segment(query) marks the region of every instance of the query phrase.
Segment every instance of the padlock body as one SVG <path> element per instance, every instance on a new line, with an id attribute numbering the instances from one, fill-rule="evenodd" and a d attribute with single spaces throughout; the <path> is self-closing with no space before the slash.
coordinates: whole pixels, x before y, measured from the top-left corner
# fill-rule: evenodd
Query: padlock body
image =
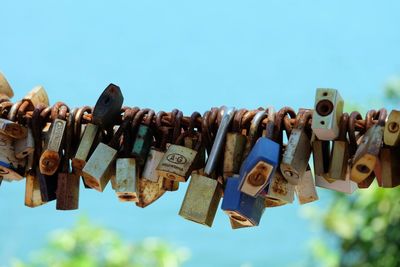
<path id="1" fill-rule="evenodd" d="M 79 196 L 80 176 L 73 173 L 58 173 L 57 191 L 57 195 L 56 208 L 58 210 L 75 210 L 79 208 Z"/>
<path id="2" fill-rule="evenodd" d="M 380 161 L 379 159 L 381 170 L 381 179 L 378 179 L 378 183 L 380 187 L 387 188 L 392 188 L 396 187 L 400 185 L 400 148 L 396 147 L 395 148 L 391 147 L 383 147 L 380 152 Z"/>
<path id="3" fill-rule="evenodd" d="M 158 166 L 165 153 L 157 150 L 153 148 L 154 149 L 150 149 L 145 165 L 142 172 L 142 178 L 157 183 L 160 178 L 156 169 Z"/>
<path id="4" fill-rule="evenodd" d="M 36 86 L 25 96 L 23 100 L 27 100 L 31 102 L 33 106 L 36 106 L 40 104 L 45 104 L 43 105 L 49 106 L 49 99 L 46 91 L 43 86 Z"/>
<path id="5" fill-rule="evenodd" d="M 25 166 L 20 165 L 24 162 L 18 160 L 15 156 L 15 149 L 13 143 L 13 139 L 7 135 L 1 134 L 0 135 L 0 176 L 2 176 L 5 181 L 17 181 L 23 179 L 22 173 L 24 172 Z"/>
<path id="6" fill-rule="evenodd" d="M 136 158 L 136 162 L 139 166 L 143 166 L 144 165 L 151 146 L 153 142 L 153 134 L 151 129 L 149 126 L 141 124 L 139 127 L 135 141 L 133 146 L 132 155 Z"/>
<path id="7" fill-rule="evenodd" d="M 25 127 L 17 123 L 4 119 L 0 118 L 0 133 L 8 136 L 15 139 L 21 139 L 26 137 L 27 135 L 28 129 Z"/>
<path id="8" fill-rule="evenodd" d="M 266 199 L 266 207 L 275 207 L 283 205 L 289 203 L 293 203 L 294 199 L 294 193 L 295 189 L 294 186 L 287 181 L 278 169 L 272 177 L 269 184 L 260 195 Z"/>
<path id="9" fill-rule="evenodd" d="M 239 222 L 243 225 L 252 226 L 258 226 L 265 208 L 264 203 L 264 199 L 259 196 L 255 198 L 246 194 L 241 192 L 238 188 L 240 183 L 239 177 L 229 177 L 227 181 L 224 193 L 224 196 L 221 207 L 229 217 Z"/>
<path id="10" fill-rule="evenodd" d="M 315 106 L 313 114 L 312 125 L 312 130 L 320 140 L 333 140 L 337 138 L 339 134 L 339 124 L 341 116 L 343 113 L 344 102 L 342 98 L 337 90 L 333 89 L 321 88 L 323 89 L 317 89 L 315 100 Z"/>
<path id="11" fill-rule="evenodd" d="M 192 165 L 193 172 L 194 171 L 195 171 L 203 169 L 205 165 L 205 159 L 206 153 L 205 148 L 202 144 L 199 149 L 197 151 L 197 155 L 195 160 Z M 194 137 L 186 136 L 188 137 L 184 137 L 184 146 L 190 148 L 194 149 L 196 146 L 197 142 L 199 142 L 198 138 Z"/>
<path id="12" fill-rule="evenodd" d="M 42 201 L 42 199 L 40 189 L 40 185 L 38 177 L 36 177 L 30 174 L 29 173 L 26 177 L 25 198 L 25 206 L 33 208 L 36 207 L 43 205 L 45 202 Z"/>
<path id="13" fill-rule="evenodd" d="M 137 202 L 138 200 L 137 183 L 138 181 L 136 161 L 135 158 L 118 158 L 116 162 L 115 190 L 120 201 L 125 202 Z"/>
<path id="14" fill-rule="evenodd" d="M 348 172 L 349 158 L 349 154 L 348 147 L 349 145 L 347 141 L 334 141 L 333 146 L 332 152 L 332 156 L 330 164 L 328 177 L 332 180 L 346 180 L 346 176 Z"/>
<path id="15" fill-rule="evenodd" d="M 83 169 L 83 176 L 87 185 L 96 190 L 102 192 L 105 188 L 111 177 L 115 171 L 115 165 L 114 167 L 115 160 L 117 153 L 116 149 L 110 147 L 103 143 L 99 143 L 95 150 Z"/>
<path id="16" fill-rule="evenodd" d="M 12 98 L 14 95 L 14 93 L 8 82 L 2 73 L 0 71 L 0 93 L 5 95 L 10 98 Z"/>
<path id="17" fill-rule="evenodd" d="M 299 184 L 295 186 L 295 190 L 298 200 L 301 205 L 316 201 L 319 199 L 314 182 L 314 179 L 311 170 L 307 170 L 299 180 Z"/>
<path id="18" fill-rule="evenodd" d="M 380 150 L 382 145 L 383 135 L 383 127 L 378 125 L 374 125 L 365 133 L 359 146 L 354 157 L 353 164 L 351 171 L 351 180 L 357 183 L 360 183 L 368 177 L 373 171 L 376 165 L 379 155 Z"/>
<path id="19" fill-rule="evenodd" d="M 400 143 L 400 111 L 396 110 L 392 110 L 388 117 L 388 118 L 385 125 L 384 134 L 384 143 L 389 146 L 398 146 Z"/>
<path id="20" fill-rule="evenodd" d="M 198 174 L 193 174 L 188 187 L 180 210 L 179 215 L 188 220 L 204 225 L 211 227 L 212 226 L 221 197 L 221 192 L 220 185 L 217 180 L 212 179 Z"/>
<path id="21" fill-rule="evenodd" d="M 21 159 L 25 158 L 31 154 L 33 153 L 35 147 L 34 146 L 34 140 L 32 132 L 33 131 L 29 128 L 28 127 L 27 135 L 26 137 L 18 140 L 15 140 L 14 147 L 15 145 L 15 156 L 17 159 Z"/>
<path id="22" fill-rule="evenodd" d="M 294 185 L 297 185 L 301 176 L 302 176 L 306 170 L 311 154 L 311 147 L 310 140 L 306 133 L 299 129 L 293 129 L 289 139 L 288 144 L 282 158 L 282 161 L 280 165 L 281 171 L 284 176 L 288 182 Z"/>
<path id="23" fill-rule="evenodd" d="M 75 156 L 72 160 L 72 165 L 74 169 L 75 170 L 80 174 L 84 167 L 88 158 L 89 158 L 91 151 L 95 144 L 96 146 L 96 141 L 98 137 L 99 131 L 99 127 L 96 125 L 89 123 L 85 128 L 85 130 L 83 134 L 80 142 Z"/>
<path id="24" fill-rule="evenodd" d="M 159 176 L 173 181 L 186 182 L 190 175 L 191 174 L 193 162 L 196 161 L 197 151 L 183 146 L 175 145 L 170 145 L 160 162 L 157 168 L 158 174 Z"/>
<path id="25" fill-rule="evenodd" d="M 260 194 L 266 187 L 270 179 L 274 174 L 279 163 L 280 149 L 280 145 L 270 139 L 262 137 L 258 139 L 254 146 L 251 150 L 248 156 L 243 163 L 240 171 L 240 175 L 241 181 L 239 187 L 242 192 L 249 195 L 254 197 Z"/>
<path id="26" fill-rule="evenodd" d="M 166 192 L 163 188 L 163 180 L 165 179 L 160 178 L 157 182 L 153 182 L 144 178 L 140 177 L 138 181 L 138 201 L 136 205 L 142 208 L 144 208 L 155 202 L 157 200 Z"/>
<path id="27" fill-rule="evenodd" d="M 42 154 L 40 158 L 39 164 L 40 172 L 46 175 L 53 175 L 57 170 L 60 163 L 60 155 L 59 155 L 64 136 L 66 125 L 66 121 L 59 119 L 55 119 L 51 127 L 49 139 L 45 150 Z"/>
<path id="28" fill-rule="evenodd" d="M 120 89 L 117 85 L 109 84 L 103 92 L 99 98 L 93 110 L 92 123 L 97 125 L 101 128 L 106 129 L 113 125 L 116 119 L 120 116 L 124 98 Z"/>
<path id="29" fill-rule="evenodd" d="M 234 175 L 239 173 L 242 162 L 242 159 L 247 140 L 246 136 L 239 133 L 227 133 L 225 145 L 224 155 L 223 168 L 223 174 L 224 178 L 230 177 Z"/>

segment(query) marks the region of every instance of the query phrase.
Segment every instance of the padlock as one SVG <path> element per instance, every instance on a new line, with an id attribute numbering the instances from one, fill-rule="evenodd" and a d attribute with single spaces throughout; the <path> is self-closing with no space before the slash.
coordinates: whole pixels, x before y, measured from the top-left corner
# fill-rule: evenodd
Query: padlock
<path id="1" fill-rule="evenodd" d="M 122 92 L 118 86 L 110 84 L 103 92 L 97 101 L 92 113 L 93 113 L 91 123 L 87 124 L 76 154 L 72 161 L 73 168 L 80 174 L 86 164 L 87 160 L 93 153 L 93 148 L 97 147 L 100 140 L 102 130 L 111 128 L 113 123 L 119 118 L 123 102 Z"/>
<path id="2" fill-rule="evenodd" d="M 43 104 L 47 106 L 49 106 L 49 100 L 48 95 L 44 87 L 39 85 L 39 86 L 34 87 L 23 99 L 23 101 L 28 101 L 34 106 L 38 105 L 39 104 Z"/>
<path id="3" fill-rule="evenodd" d="M 392 110 L 389 115 L 387 121 L 385 125 L 384 136 L 384 144 L 388 146 L 398 146 L 400 143 L 400 111 L 396 110 Z"/>
<path id="4" fill-rule="evenodd" d="M 392 147 L 384 146 L 380 151 L 379 160 L 380 164 L 381 176 L 380 180 L 378 177 L 378 186 L 385 188 L 392 188 L 397 187 L 400 183 L 400 147 Z"/>
<path id="5" fill-rule="evenodd" d="M 265 209 L 264 200 L 261 196 L 253 197 L 241 192 L 238 188 L 240 183 L 240 178 L 237 176 L 233 177 L 228 177 L 226 185 L 224 192 L 224 196 L 221 207 L 224 211 L 230 218 L 240 222 L 241 225 L 252 226 L 258 226 L 262 216 Z"/>
<path id="6" fill-rule="evenodd" d="M 3 95 L 8 98 L 12 98 L 14 95 L 14 93 L 11 87 L 3 74 L 0 71 L 0 94 Z"/>
<path id="7" fill-rule="evenodd" d="M 132 146 L 132 129 L 131 125 L 133 119 L 138 112 L 138 110 L 126 109 L 124 113 L 123 121 L 128 123 L 128 126 L 123 134 L 122 151 L 121 155 L 116 161 L 116 167 L 115 184 L 114 189 L 116 192 L 118 199 L 122 202 L 138 202 L 138 193 L 137 186 L 139 174 L 139 167 L 137 166 L 136 159 L 132 157 L 132 152 L 131 154 Z"/>
<path id="8" fill-rule="evenodd" d="M 243 160 L 243 155 L 245 148 L 247 140 L 246 136 L 242 134 L 242 130 L 241 125 L 242 119 L 247 110 L 243 109 L 235 113 L 234 119 L 232 125 L 232 131 L 227 133 L 225 147 L 224 151 L 223 172 L 223 176 L 225 179 L 239 173 Z"/>
<path id="9" fill-rule="evenodd" d="M 340 128 L 338 138 L 333 143 L 332 154 L 329 168 L 328 179 L 332 182 L 336 180 L 345 180 L 348 173 L 349 159 L 349 143 L 347 139 L 348 126 L 349 122 L 349 117 L 348 113 L 343 113 L 340 123 Z"/>
<path id="10" fill-rule="evenodd" d="M 136 160 L 136 164 L 140 166 L 144 165 L 153 142 L 153 137 L 152 124 L 154 116 L 154 110 L 148 110 L 145 121 L 142 124 L 141 121 L 142 120 L 134 122 L 134 125 L 140 123 L 133 146 L 132 153 Z M 139 115 L 140 119 L 142 117 Z"/>
<path id="11" fill-rule="evenodd" d="M 376 114 L 379 115 L 378 123 L 367 130 L 363 137 L 361 142 L 355 154 L 353 161 L 353 165 L 351 171 L 351 180 L 357 183 L 360 183 L 366 179 L 367 177 L 371 175 L 379 159 L 379 153 L 383 143 L 383 135 L 385 123 L 386 115 L 386 109 L 382 109 Z"/>
<path id="12" fill-rule="evenodd" d="M 126 121 L 123 121 L 122 124 L 114 135 L 111 140 L 107 145 L 101 142 L 98 145 L 86 164 L 82 171 L 84 179 L 87 185 L 102 193 L 106 186 L 115 172 L 115 162 L 120 143 L 120 138 L 126 127 L 129 127 L 130 122 Z"/>
<path id="13" fill-rule="evenodd" d="M 65 131 L 67 123 L 65 119 L 68 111 L 68 107 L 63 103 L 59 102 L 54 105 L 52 109 L 51 119 L 53 120 L 48 141 L 42 154 L 39 161 L 39 167 L 42 174 L 51 176 L 56 172 L 59 166 L 61 157 L 60 158 L 61 148 L 63 144 L 63 140 L 65 135 Z"/>
<path id="14" fill-rule="evenodd" d="M 22 139 L 26 137 L 28 132 L 27 128 L 17 123 L 4 119 L 0 118 L 0 133 L 6 135 L 10 136 L 11 138 L 18 139 Z"/>
<path id="15" fill-rule="evenodd" d="M 159 176 L 169 180 L 181 182 L 186 182 L 193 170 L 193 164 L 197 161 L 198 152 L 202 145 L 201 133 L 196 134 L 198 142 L 194 148 L 190 148 L 182 146 L 184 138 L 192 134 L 188 132 L 183 132 L 174 140 L 175 144 L 171 144 L 168 148 L 166 152 L 158 165 L 157 170 Z M 179 112 L 176 121 L 180 121 L 182 116 L 182 112 Z M 180 127 L 180 122 L 175 127 Z"/>
<path id="16" fill-rule="evenodd" d="M 288 182 L 281 173 L 280 168 L 277 168 L 274 175 L 270 179 L 269 183 L 265 190 L 261 192 L 261 196 L 265 198 L 265 206 L 268 208 L 281 206 L 290 203 L 294 201 L 294 194 L 295 189 L 293 185 Z M 289 116 L 294 119 L 296 116 L 295 112 L 291 108 L 287 107 L 283 107 L 276 115 L 276 126 L 275 128 L 276 132 L 275 136 L 277 141 L 281 146 L 280 156 L 281 156 L 287 145 L 283 145 L 283 129 L 285 130 L 287 138 L 289 139 L 292 128 L 289 122 Z"/>
<path id="17" fill-rule="evenodd" d="M 211 227 L 220 201 L 222 191 L 219 182 L 215 179 L 211 178 L 212 174 L 215 170 L 224 145 L 226 134 L 230 123 L 233 118 L 235 110 L 234 108 L 229 108 L 223 107 L 222 109 L 223 115 L 217 134 L 204 170 L 204 175 L 194 174 L 192 176 L 183 201 L 179 214 L 186 219 Z"/>
<path id="18" fill-rule="evenodd" d="M 311 150 L 310 135 L 307 126 L 308 123 L 311 118 L 312 112 L 309 110 L 300 110 L 296 119 L 296 123 L 295 127 L 292 131 L 285 152 L 284 152 L 280 166 L 282 173 L 288 182 L 294 185 L 298 184 L 300 179 L 303 175 L 306 170 L 311 154 Z"/>
<path id="19" fill-rule="evenodd" d="M 46 204 L 42 200 L 40 188 L 39 178 L 31 173 L 28 173 L 26 177 L 25 196 L 25 206 L 33 208 Z"/>
<path id="20" fill-rule="evenodd" d="M 241 181 L 239 187 L 240 191 L 250 196 L 256 197 L 265 189 L 270 180 L 274 175 L 279 163 L 281 149 L 279 143 L 276 142 L 275 129 L 275 111 L 271 106 L 268 110 L 268 115 L 266 125 L 266 130 L 262 137 L 258 139 L 248 156 L 243 163 L 240 172 L 240 177 Z M 261 125 L 262 119 L 265 118 L 265 111 L 259 111 L 254 118 L 251 125 Z"/>
<path id="21" fill-rule="evenodd" d="M 317 89 L 316 93 L 315 104 L 315 108 L 313 114 L 312 125 L 312 129 L 318 139 L 323 141 L 332 140 L 336 139 L 339 134 L 339 121 L 341 116 L 343 112 L 344 102 L 338 91 L 335 89 L 331 89 L 324 88 L 320 89 Z"/>
<path id="22" fill-rule="evenodd" d="M 328 180 L 321 176 L 315 176 L 315 183 L 317 187 L 323 188 L 340 192 L 348 194 L 352 194 L 358 188 L 357 183 L 354 182 L 350 180 L 350 168 L 348 165 L 348 170 L 346 173 L 345 180 L 332 180 L 332 182 L 328 182 Z"/>
<path id="23" fill-rule="evenodd" d="M 313 160 L 314 174 L 317 176 L 323 177 L 327 177 L 329 171 L 329 167 L 331 154 L 330 141 L 327 141 L 319 140 L 316 136 L 314 132 L 311 139 Z"/>
<path id="24" fill-rule="evenodd" d="M 74 150 L 76 140 L 74 139 L 75 134 L 74 130 L 75 122 L 75 117 L 78 110 L 74 109 L 68 116 L 67 127 L 65 137 L 64 155 L 62 160 L 60 173 L 58 173 L 57 188 L 56 195 L 57 193 L 56 210 L 74 210 L 78 209 L 79 205 L 79 194 L 80 176 L 72 171 L 71 172 L 70 165 L 70 159 L 74 153 L 73 148 Z"/>
<path id="25" fill-rule="evenodd" d="M 307 169 L 304 174 L 300 177 L 299 182 L 295 187 L 295 191 L 299 202 L 302 205 L 312 202 L 316 201 L 319 199 L 314 182 L 314 178 L 310 168 L 308 166 Z"/>
<path id="26" fill-rule="evenodd" d="M 15 150 L 15 157 L 18 159 L 23 159 L 30 155 L 34 152 L 34 141 L 32 133 L 32 131 L 29 127 L 27 131 L 27 135 L 25 138 L 17 140 L 16 139 L 14 144 Z"/>
<path id="27" fill-rule="evenodd" d="M 139 178 L 138 183 L 138 201 L 136 205 L 142 208 L 144 208 L 155 202 L 157 200 L 165 193 L 165 189 L 163 189 L 163 183 L 164 179 L 160 179 L 156 182 L 153 182 L 149 180 L 145 179 Z"/>
<path id="28" fill-rule="evenodd" d="M 17 181 L 23 179 L 22 173 L 24 172 L 25 166 L 21 165 L 22 161 L 18 160 L 15 156 L 15 151 L 13 143 L 15 141 L 10 137 L 0 133 L 0 176 L 2 176 L 5 181 Z"/>

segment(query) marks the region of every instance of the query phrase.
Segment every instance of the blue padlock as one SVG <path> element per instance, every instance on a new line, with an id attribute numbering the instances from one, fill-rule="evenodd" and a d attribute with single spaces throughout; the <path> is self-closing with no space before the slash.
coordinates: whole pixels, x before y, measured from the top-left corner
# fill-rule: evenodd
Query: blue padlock
<path id="1" fill-rule="evenodd" d="M 274 175 L 276 170 L 279 165 L 280 152 L 281 152 L 280 144 L 276 142 L 272 139 L 275 134 L 275 113 L 273 108 L 268 108 L 268 120 L 266 124 L 266 130 L 264 135 L 258 139 L 251 151 L 241 166 L 240 175 L 241 180 L 239 187 L 240 191 L 250 196 L 256 197 L 266 188 L 270 180 Z M 255 116 L 252 122 L 252 126 L 258 127 L 265 115 L 265 111 L 260 111 Z"/>
<path id="2" fill-rule="evenodd" d="M 264 198 L 260 197 L 255 198 L 243 193 L 238 190 L 238 186 L 240 182 L 240 178 L 238 176 L 227 178 L 222 205 L 222 209 L 230 218 L 230 219 L 243 227 L 247 227 L 258 226 L 262 216 L 265 209 L 265 202 Z"/>

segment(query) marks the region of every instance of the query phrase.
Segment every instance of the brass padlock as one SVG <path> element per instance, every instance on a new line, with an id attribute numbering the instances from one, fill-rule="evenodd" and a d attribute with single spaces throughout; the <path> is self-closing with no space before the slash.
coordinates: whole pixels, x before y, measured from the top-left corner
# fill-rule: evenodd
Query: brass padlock
<path id="1" fill-rule="evenodd" d="M 25 196 L 25 206 L 33 208 L 46 204 L 42 200 L 39 180 L 37 176 L 30 172 L 29 172 L 26 177 Z"/>
<path id="2" fill-rule="evenodd" d="M 292 131 L 285 151 L 283 155 L 280 167 L 283 175 L 287 179 L 290 184 L 297 185 L 299 182 L 299 180 L 303 175 L 306 170 L 311 155 L 311 151 L 310 134 L 308 130 L 307 125 L 310 119 L 312 114 L 311 110 L 300 110 L 296 119 L 296 123 L 295 127 Z"/>
<path id="3" fill-rule="evenodd" d="M 225 147 L 224 151 L 223 174 L 224 179 L 225 179 L 239 173 L 241 164 L 243 160 L 243 156 L 247 140 L 246 136 L 242 134 L 242 119 L 247 110 L 243 109 L 237 112 L 234 117 L 232 125 L 232 131 L 227 133 Z"/>
<path id="4" fill-rule="evenodd" d="M 310 168 L 308 167 L 304 174 L 300 177 L 299 182 L 295 187 L 295 191 L 299 202 L 302 205 L 312 202 L 316 201 L 319 199 L 314 182 L 314 178 Z"/>
<path id="5" fill-rule="evenodd" d="M 123 100 L 123 97 L 119 87 L 111 83 L 103 92 L 97 101 L 92 113 L 93 113 L 91 123 L 87 124 L 76 154 L 72 161 L 73 168 L 80 174 L 86 164 L 87 160 L 91 155 L 98 144 L 100 140 L 99 136 L 104 129 L 109 130 L 112 126 L 120 117 Z"/>
<path id="6" fill-rule="evenodd" d="M 390 147 L 384 146 L 380 151 L 379 159 L 381 172 L 381 178 L 378 177 L 378 186 L 385 188 L 392 188 L 397 187 L 400 183 L 400 147 Z"/>
<path id="7" fill-rule="evenodd" d="M 66 133 L 65 137 L 64 156 L 62 160 L 61 169 L 59 174 L 58 172 L 57 189 L 57 193 L 56 210 L 74 210 L 78 209 L 79 205 L 79 194 L 80 176 L 72 171 L 71 172 L 70 165 L 70 159 L 74 153 L 75 143 L 78 140 L 75 140 L 76 133 L 75 132 L 75 117 L 78 110 L 76 109 L 71 111 L 68 117 Z"/>
<path id="8" fill-rule="evenodd" d="M 56 172 L 59 166 L 61 157 L 60 158 L 61 147 L 62 147 L 67 123 L 65 119 L 68 111 L 68 107 L 64 103 L 58 102 L 53 108 L 51 118 L 53 120 L 48 141 L 46 147 L 41 156 L 39 162 L 39 167 L 42 174 L 51 176 Z"/>
<path id="9" fill-rule="evenodd" d="M 121 125 L 113 136 L 111 141 L 107 145 L 101 142 L 98 145 L 86 164 L 82 171 L 84 179 L 87 185 L 96 190 L 102 193 L 106 186 L 115 172 L 115 162 L 120 144 L 120 138 L 126 127 L 129 127 L 130 123 L 129 121 L 123 121 Z"/>
<path id="10" fill-rule="evenodd" d="M 392 110 L 389 115 L 387 121 L 385 125 L 384 136 L 384 144 L 388 146 L 398 146 L 400 143 L 400 111 L 396 110 Z"/>
<path id="11" fill-rule="evenodd" d="M 210 177 L 215 170 L 218 163 L 219 158 L 221 155 L 227 131 L 234 114 L 235 110 L 234 108 L 230 108 L 222 107 L 223 116 L 218 131 L 216 135 L 214 144 L 211 151 L 204 170 L 204 175 L 193 174 L 191 179 L 180 210 L 179 215 L 189 220 L 211 227 L 220 201 L 222 191 L 219 183 L 217 180 Z"/>
<path id="12" fill-rule="evenodd" d="M 311 139 L 313 160 L 314 174 L 317 176 L 325 177 L 327 178 L 328 176 L 330 160 L 331 154 L 330 141 L 327 141 L 319 140 L 315 134 L 314 132 Z"/>
<path id="13" fill-rule="evenodd" d="M 11 98 L 14 96 L 14 93 L 11 87 L 3 74 L 0 71 L 0 94 L 10 99 Z"/>
<path id="14" fill-rule="evenodd" d="M 141 123 L 142 118 L 139 114 L 140 120 L 141 121 L 137 121 L 137 116 L 136 114 L 134 124 L 139 125 L 133 146 L 132 153 L 136 160 L 136 164 L 140 166 L 144 165 L 151 146 L 153 143 L 153 137 L 152 124 L 154 116 L 155 115 L 153 110 L 148 110 L 146 117 L 143 123 Z"/>
<path id="15" fill-rule="evenodd" d="M 327 180 L 332 182 L 336 180 L 345 180 L 348 173 L 349 159 L 349 143 L 347 139 L 348 126 L 349 122 L 349 117 L 348 113 L 343 113 L 341 118 L 339 135 L 337 139 L 333 143 L 332 154 L 329 167 L 329 172 L 327 176 Z"/>
<path id="16" fill-rule="evenodd" d="M 321 89 L 317 89 L 316 93 L 315 102 L 315 106 L 313 114 L 312 125 L 312 129 L 318 139 L 323 141 L 336 139 L 339 134 L 339 121 L 341 116 L 343 112 L 344 102 L 337 89 L 331 89 L 323 88 Z"/>
<path id="17" fill-rule="evenodd" d="M 383 143 L 383 133 L 385 124 L 386 114 L 386 109 L 381 109 L 375 116 L 379 116 L 378 123 L 367 130 L 363 137 L 361 142 L 355 154 L 353 161 L 353 165 L 351 171 L 351 180 L 357 183 L 361 183 L 363 181 L 372 174 L 379 158 L 379 153 Z"/>

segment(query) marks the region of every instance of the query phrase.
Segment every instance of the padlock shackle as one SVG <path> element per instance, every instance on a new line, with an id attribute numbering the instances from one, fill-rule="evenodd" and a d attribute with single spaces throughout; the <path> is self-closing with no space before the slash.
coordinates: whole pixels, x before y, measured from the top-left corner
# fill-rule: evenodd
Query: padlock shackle
<path id="1" fill-rule="evenodd" d="M 268 107 L 267 110 L 267 116 L 265 126 L 265 134 L 262 136 L 275 141 L 276 141 L 276 133 L 275 128 L 276 116 L 275 109 L 272 107 Z"/>
<path id="2" fill-rule="evenodd" d="M 265 110 L 261 110 L 256 113 L 251 122 L 250 129 L 248 134 L 248 138 L 250 145 L 250 147 L 253 147 L 256 142 L 261 135 L 260 134 L 260 127 L 264 119 L 267 118 L 267 114 Z"/>
<path id="3" fill-rule="evenodd" d="M 227 131 L 231 122 L 233 118 L 233 115 L 235 111 L 235 108 L 231 107 L 233 108 L 223 108 L 223 114 L 220 125 L 217 132 L 215 139 L 214 144 L 212 147 L 210 154 L 207 160 L 206 167 L 205 165 L 204 171 L 206 175 L 211 175 L 212 173 L 215 169 L 217 165 L 218 161 L 218 159 L 222 151 Z"/>
<path id="4" fill-rule="evenodd" d="M 350 114 L 349 119 L 348 125 L 349 145 L 349 151 L 350 157 L 353 157 L 355 154 L 358 146 L 357 141 L 363 133 L 362 131 L 357 138 L 356 133 L 356 121 L 358 120 L 362 120 L 362 117 L 360 113 L 356 111 L 354 111 Z"/>

